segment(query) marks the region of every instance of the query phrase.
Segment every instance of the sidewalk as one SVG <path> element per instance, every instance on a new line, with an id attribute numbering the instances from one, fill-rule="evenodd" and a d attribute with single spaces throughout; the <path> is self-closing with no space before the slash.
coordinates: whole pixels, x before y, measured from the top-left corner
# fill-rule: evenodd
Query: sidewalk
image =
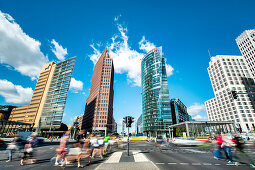
<path id="1" fill-rule="evenodd" d="M 131 149 L 129 157 L 126 151 L 121 151 L 113 153 L 107 160 L 99 165 L 95 170 L 131 170 L 129 169 L 136 170 L 148 169 L 153 170 L 159 170 L 159 168 L 144 155 L 141 151 L 136 150 L 132 150 Z"/>

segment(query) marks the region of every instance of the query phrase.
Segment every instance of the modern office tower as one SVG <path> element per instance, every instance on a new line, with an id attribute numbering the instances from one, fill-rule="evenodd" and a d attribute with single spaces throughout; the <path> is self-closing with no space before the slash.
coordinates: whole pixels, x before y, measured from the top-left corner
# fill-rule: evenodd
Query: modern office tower
<path id="1" fill-rule="evenodd" d="M 237 128 L 241 128 L 243 132 L 248 132 L 254 128 L 254 120 L 255 116 L 254 107 L 254 96 L 250 92 L 249 88 L 254 88 L 255 86 L 254 80 L 251 76 L 250 71 L 245 61 L 243 56 L 228 56 L 218 55 L 210 59 L 208 70 L 209 76 L 211 81 L 215 97 L 205 102 L 206 110 L 208 117 L 210 121 L 234 121 Z M 235 91 L 241 94 L 238 94 L 238 98 L 234 99 L 230 91 Z"/>
<path id="2" fill-rule="evenodd" d="M 160 135 L 166 137 L 168 134 L 169 127 L 172 123 L 172 119 L 170 105 L 167 77 L 166 71 L 165 60 L 164 55 L 162 51 L 162 47 L 158 47 L 160 48 L 155 48 L 147 53 L 143 58 L 141 64 L 141 72 L 142 94 L 142 100 L 143 130 L 147 135 L 155 137 Z"/>
<path id="3" fill-rule="evenodd" d="M 55 129 L 60 127 L 63 115 L 65 105 L 68 91 L 76 58 L 71 58 L 71 59 L 58 63 L 52 62 L 43 66 L 43 67 L 38 80 L 30 103 L 28 106 L 18 107 L 13 109 L 9 118 L 10 121 L 14 121 L 27 123 L 32 124 L 32 128 L 43 129 Z"/>
<path id="4" fill-rule="evenodd" d="M 191 121 L 192 120 L 190 115 L 189 115 L 187 111 L 187 107 L 177 98 L 173 99 L 171 99 L 170 102 L 172 117 L 173 124 L 176 124 L 187 121 Z"/>
<path id="5" fill-rule="evenodd" d="M 93 73 L 89 97 L 87 98 L 86 103 L 84 115 L 83 119 L 82 128 L 89 132 L 95 132 L 106 135 L 108 133 L 113 133 L 113 98 L 114 92 L 113 88 L 114 78 L 114 70 L 113 61 L 110 57 L 108 53 L 106 47 L 104 51 L 95 65 Z"/>
<path id="6" fill-rule="evenodd" d="M 245 60 L 248 65 L 249 68 L 254 78 L 255 76 L 255 30 L 246 30 L 237 38 L 236 39 L 237 44 L 241 52 L 244 57 Z"/>
<path id="7" fill-rule="evenodd" d="M 138 134 L 142 134 L 143 132 L 143 127 L 142 114 L 141 114 L 137 120 L 136 123 L 136 133 Z"/>

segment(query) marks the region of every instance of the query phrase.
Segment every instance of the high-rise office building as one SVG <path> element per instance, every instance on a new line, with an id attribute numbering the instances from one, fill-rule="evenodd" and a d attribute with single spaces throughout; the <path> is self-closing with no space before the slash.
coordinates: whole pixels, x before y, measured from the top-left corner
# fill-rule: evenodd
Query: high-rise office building
<path id="1" fill-rule="evenodd" d="M 112 58 L 110 58 L 109 54 L 106 48 L 102 54 L 95 65 L 93 73 L 90 91 L 90 94 L 86 101 L 84 116 L 83 118 L 82 129 L 85 129 L 90 132 L 97 132 L 102 134 L 113 133 L 113 98 L 114 92 L 113 88 L 114 78 L 114 67 Z"/>
<path id="2" fill-rule="evenodd" d="M 234 121 L 237 128 L 242 130 L 243 132 L 247 132 L 254 129 L 254 121 L 255 117 L 254 104 L 254 96 L 250 92 L 249 88 L 254 88 L 255 86 L 254 80 L 251 75 L 251 73 L 245 61 L 243 56 L 228 56 L 218 55 L 214 57 L 211 57 L 211 61 L 209 63 L 208 71 L 215 97 L 205 102 L 206 110 L 208 117 L 210 121 Z M 238 94 L 238 98 L 234 100 L 233 96 L 230 91 L 236 91 Z"/>
<path id="3" fill-rule="evenodd" d="M 9 118 L 10 121 L 15 121 L 27 123 L 31 123 L 33 128 L 48 129 L 55 129 L 60 127 L 62 119 L 66 101 L 68 91 L 76 58 L 71 58 L 71 59 L 58 63 L 52 62 L 43 66 L 43 67 L 38 80 L 30 103 L 28 106 L 18 107 L 13 109 Z"/>
<path id="4" fill-rule="evenodd" d="M 181 99 L 176 98 L 175 99 L 171 99 L 170 102 L 172 117 L 173 124 L 176 124 L 187 121 L 191 121 L 192 120 L 190 115 L 189 115 L 187 111 L 187 107 L 179 100 Z"/>
<path id="5" fill-rule="evenodd" d="M 160 136 L 158 135 L 164 136 L 168 135 L 168 131 L 169 127 L 172 123 L 172 119 L 170 106 L 170 102 L 168 86 L 166 70 L 165 61 L 164 55 L 162 51 L 162 47 L 158 47 L 148 52 L 143 58 L 141 64 L 141 72 L 142 94 L 142 112 L 143 128 L 144 132 L 151 136 Z"/>
<path id="6" fill-rule="evenodd" d="M 246 30 L 239 36 L 236 39 L 237 44 L 241 52 L 244 57 L 245 61 L 246 61 L 251 72 L 254 78 L 255 76 L 255 30 Z"/>

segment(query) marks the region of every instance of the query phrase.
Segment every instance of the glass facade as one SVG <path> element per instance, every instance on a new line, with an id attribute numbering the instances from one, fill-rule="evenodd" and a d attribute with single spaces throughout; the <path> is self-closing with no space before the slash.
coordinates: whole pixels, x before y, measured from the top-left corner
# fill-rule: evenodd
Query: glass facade
<path id="1" fill-rule="evenodd" d="M 143 57 L 141 65 L 142 73 L 141 78 L 142 76 L 142 101 L 143 129 L 148 135 L 152 136 L 156 136 L 160 135 L 164 136 L 168 133 L 168 129 L 169 125 L 172 125 L 172 118 L 170 106 L 170 102 L 168 86 L 166 70 L 165 59 L 162 51 L 162 47 L 159 47 L 152 50 Z"/>
<path id="2" fill-rule="evenodd" d="M 76 58 L 71 58 L 71 59 L 64 61 L 60 63 L 56 64 L 56 66 L 52 79 L 43 109 L 42 111 L 40 123 L 40 127 L 48 129 L 49 128 L 59 128 L 61 124 L 65 105 L 68 92 L 71 79 L 73 70 L 75 63 Z"/>
<path id="3" fill-rule="evenodd" d="M 191 117 L 187 112 L 187 107 L 177 98 L 175 99 L 171 99 L 170 106 L 171 104 L 171 109 L 173 124 L 176 124 L 187 121 L 192 121 Z"/>

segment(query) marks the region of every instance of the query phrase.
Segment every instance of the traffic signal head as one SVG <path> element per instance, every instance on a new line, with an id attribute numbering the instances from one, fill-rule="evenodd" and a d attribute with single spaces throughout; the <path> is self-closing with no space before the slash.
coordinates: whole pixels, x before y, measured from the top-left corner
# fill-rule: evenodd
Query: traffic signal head
<path id="1" fill-rule="evenodd" d="M 231 93 L 234 99 L 237 99 L 238 97 L 237 92 L 235 91 L 231 91 Z"/>
<path id="2" fill-rule="evenodd" d="M 128 117 L 127 116 L 123 118 L 123 121 L 126 125 L 127 123 L 127 119 Z"/>
<path id="3" fill-rule="evenodd" d="M 126 127 L 131 127 L 131 126 L 134 121 L 132 120 L 135 118 L 128 116 L 127 115 L 127 120 Z"/>

